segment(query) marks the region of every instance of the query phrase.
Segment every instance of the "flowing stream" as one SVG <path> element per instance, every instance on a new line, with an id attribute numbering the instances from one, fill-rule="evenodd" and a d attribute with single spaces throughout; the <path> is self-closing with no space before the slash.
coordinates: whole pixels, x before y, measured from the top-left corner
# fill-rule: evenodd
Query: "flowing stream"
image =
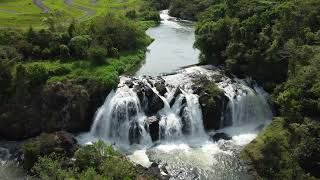
<path id="1" fill-rule="evenodd" d="M 148 34 L 156 40 L 149 47 L 145 63 L 137 73 L 135 77 L 122 77 L 117 89 L 111 92 L 106 99 L 104 104 L 97 110 L 90 132 L 78 136 L 79 142 L 84 144 L 93 142 L 99 139 L 111 144 L 124 153 L 134 162 L 147 167 L 154 161 L 166 169 L 166 173 L 170 175 L 170 179 L 210 179 L 214 180 L 231 179 L 253 179 L 247 171 L 247 167 L 240 161 L 239 154 L 243 147 L 256 137 L 257 133 L 272 119 L 272 113 L 266 99 L 268 95 L 250 79 L 242 80 L 225 76 L 220 69 L 210 66 L 196 66 L 180 69 L 181 67 L 198 63 L 199 51 L 192 48 L 194 41 L 194 29 L 190 22 L 179 22 L 169 16 L 167 11 L 161 11 L 162 22 L 160 26 L 148 30 Z M 220 126 L 218 130 L 206 131 L 203 124 L 204 120 L 198 94 L 195 89 L 194 81 L 204 79 L 216 82 L 219 88 L 224 91 L 227 101 L 219 122 Z M 228 140 L 221 139 L 213 142 L 211 135 L 224 132 L 232 138 Z M 171 74 L 159 76 L 167 73 Z"/>

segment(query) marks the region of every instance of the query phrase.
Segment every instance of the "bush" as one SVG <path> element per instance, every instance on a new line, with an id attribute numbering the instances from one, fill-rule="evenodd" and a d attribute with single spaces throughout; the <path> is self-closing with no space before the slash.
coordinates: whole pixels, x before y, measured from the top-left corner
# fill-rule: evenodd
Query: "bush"
<path id="1" fill-rule="evenodd" d="M 116 48 L 120 51 L 134 50 L 138 48 L 147 44 L 147 37 L 144 32 L 141 28 L 139 24 L 124 18 L 119 17 L 111 14 L 107 14 L 106 16 L 102 17 L 97 17 L 92 23 L 90 28 L 95 30 L 88 32 L 95 41 L 101 46 L 107 49 Z"/>
<path id="2" fill-rule="evenodd" d="M 50 58 L 51 54 L 51 53 L 50 49 L 46 48 L 41 51 L 41 55 L 42 59 L 46 59 Z"/>
<path id="3" fill-rule="evenodd" d="M 118 49 L 113 47 L 109 50 L 109 53 L 110 57 L 117 58 L 119 58 L 120 55 Z"/>
<path id="4" fill-rule="evenodd" d="M 137 14 L 135 10 L 131 10 L 126 12 L 126 17 L 131 18 L 129 19 L 133 19 L 137 18 Z"/>
<path id="5" fill-rule="evenodd" d="M 93 47 L 89 48 L 88 52 L 88 56 L 91 61 L 95 64 L 100 65 L 104 64 L 106 61 L 107 54 L 107 50 L 101 47 Z"/>
<path id="6" fill-rule="evenodd" d="M 40 144 L 37 142 L 29 142 L 31 143 L 27 143 L 22 146 L 22 151 L 24 155 L 23 163 L 23 167 L 28 170 L 30 170 L 34 165 L 37 161 L 39 156 L 40 156 Z"/>
<path id="7" fill-rule="evenodd" d="M 42 179 L 55 179 L 60 180 L 69 179 L 92 180 L 119 179 L 136 179 L 138 174 L 135 166 L 123 156 L 117 152 L 110 146 L 105 145 L 102 141 L 98 141 L 92 145 L 88 145 L 80 148 L 75 154 L 75 162 L 67 158 L 63 158 L 63 157 L 56 154 L 52 154 L 48 156 L 39 157 L 37 163 L 33 166 L 32 171 L 33 173 Z"/>
<path id="8" fill-rule="evenodd" d="M 107 160 L 108 157 L 113 156 L 120 156 L 119 152 L 114 151 L 112 147 L 107 145 L 101 141 L 98 141 L 92 145 L 88 145 L 81 148 L 75 153 L 76 163 L 75 161 L 76 166 L 82 170 L 87 169 L 91 167 L 96 168 L 100 167 L 103 162 Z"/>
<path id="9" fill-rule="evenodd" d="M 29 65 L 26 66 L 27 77 L 26 75 L 25 79 L 28 80 L 31 86 L 32 87 L 40 85 L 45 83 L 46 81 L 49 77 L 48 72 L 45 67 L 40 64 L 31 64 Z"/>
<path id="10" fill-rule="evenodd" d="M 80 35 L 82 36 L 77 36 L 73 37 L 70 41 L 69 46 L 71 50 L 71 54 L 79 58 L 85 58 L 87 55 L 87 49 L 89 48 L 91 40 L 90 36 L 84 35 Z"/>
<path id="11" fill-rule="evenodd" d="M 70 179 L 75 176 L 75 171 L 70 170 L 61 167 L 61 163 L 60 162 L 64 160 L 60 157 L 55 155 L 56 154 L 52 154 L 49 156 L 40 157 L 33 167 L 32 170 L 33 173 L 37 174 L 40 178 L 44 180 L 48 180 L 52 179 L 59 180 Z"/>
<path id="12" fill-rule="evenodd" d="M 0 46 L 0 61 L 5 60 L 13 60 L 18 61 L 22 59 L 21 54 L 19 54 L 15 48 L 10 46 Z"/>
<path id="13" fill-rule="evenodd" d="M 63 44 L 59 46 L 60 58 L 65 59 L 69 58 L 70 56 L 70 51 L 68 47 L 69 46 L 67 46 Z"/>
<path id="14" fill-rule="evenodd" d="M 151 21 L 160 22 L 161 20 L 159 13 L 156 11 L 149 10 L 145 11 L 142 13 L 143 19 L 147 21 Z"/>

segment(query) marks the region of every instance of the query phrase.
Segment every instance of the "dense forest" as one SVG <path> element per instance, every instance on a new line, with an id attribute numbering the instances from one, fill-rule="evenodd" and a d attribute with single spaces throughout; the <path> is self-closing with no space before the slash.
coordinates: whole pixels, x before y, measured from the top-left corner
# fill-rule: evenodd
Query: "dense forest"
<path id="1" fill-rule="evenodd" d="M 222 65 L 227 73 L 233 74 L 242 77 L 250 76 L 263 86 L 271 94 L 270 101 L 279 117 L 274 119 L 270 126 L 243 150 L 242 154 L 244 159 L 249 160 L 262 178 L 271 179 L 311 179 L 320 177 L 319 155 L 320 145 L 320 124 L 319 120 L 320 114 L 320 34 L 320 4 L 318 0 L 285 0 L 281 1 L 269 0 L 217 0 L 194 0 L 190 1 L 180 0 L 173 0 L 170 9 L 170 13 L 179 17 L 197 21 L 196 38 L 195 47 L 200 49 L 202 63 L 209 64 Z"/>
<path id="2" fill-rule="evenodd" d="M 78 146 L 72 133 L 77 133 L 89 130 L 95 113 L 111 90 L 117 87 L 120 75 L 134 70 L 145 59 L 146 47 L 153 41 L 144 31 L 160 23 L 159 10 L 168 9 L 171 16 L 196 22 L 196 40 L 193 47 L 200 49 L 200 63 L 218 66 L 228 75 L 243 78 L 250 77 L 265 89 L 270 95 L 268 102 L 273 108 L 275 116 L 271 123 L 249 144 L 241 151 L 241 158 L 257 173 L 257 179 L 320 179 L 320 0 L 138 0 L 134 1 L 115 2 L 117 8 L 110 8 L 107 13 L 101 14 L 85 21 L 69 18 L 67 24 L 65 14 L 58 10 L 51 11 L 43 17 L 41 25 L 36 27 L 30 26 L 22 28 L 0 28 L 0 139 L 17 141 L 26 140 L 18 153 L 18 160 L 29 175 L 45 179 L 160 179 L 160 170 L 153 173 L 147 169 L 136 165 L 111 147 L 100 141 L 87 146 Z M 202 91 L 210 95 L 199 100 L 213 104 L 209 112 L 203 111 L 207 120 L 214 113 L 212 109 L 217 108 L 214 103 L 218 97 L 222 97 L 223 93 L 215 84 Z"/>
<path id="3" fill-rule="evenodd" d="M 74 137 L 70 134 L 63 131 L 52 133 L 56 131 L 63 130 L 76 133 L 89 130 L 94 113 L 110 91 L 117 86 L 120 74 L 134 69 L 145 57 L 146 46 L 153 40 L 145 34 L 145 30 L 159 23 L 160 17 L 154 6 L 148 1 L 138 1 L 130 4 L 130 8 L 125 4 L 118 3 L 119 9 L 107 12 L 103 15 L 96 16 L 86 21 L 70 20 L 70 23 L 65 23 L 65 17 L 61 11 L 57 10 L 50 11 L 47 16 L 43 17 L 41 27 L 9 28 L 0 28 L 0 137 L 9 140 L 21 140 L 37 136 L 36 138 L 29 139 L 23 146 L 21 150 L 23 157 L 21 164 L 31 175 L 45 179 L 120 179 L 127 178 L 132 179 L 138 176 L 150 179 L 151 175 L 143 175 L 145 170 L 137 167 L 130 162 L 122 155 L 115 151 L 110 147 L 101 142 L 81 148 L 77 146 Z M 70 159 L 76 155 L 78 160 L 75 164 Z"/>

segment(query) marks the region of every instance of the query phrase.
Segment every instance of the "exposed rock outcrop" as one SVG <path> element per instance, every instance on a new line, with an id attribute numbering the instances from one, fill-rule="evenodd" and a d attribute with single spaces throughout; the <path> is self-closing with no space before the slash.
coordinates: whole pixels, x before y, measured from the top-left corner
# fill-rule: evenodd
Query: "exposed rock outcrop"
<path id="1" fill-rule="evenodd" d="M 38 157 L 51 154 L 52 153 L 61 154 L 66 156 L 69 157 L 73 156 L 74 152 L 76 151 L 78 147 L 77 142 L 73 135 L 64 131 L 58 131 L 60 132 L 48 133 L 50 134 L 44 133 L 39 136 L 35 138 L 31 139 L 22 146 L 22 163 L 25 169 L 30 169 L 34 164 L 37 160 Z"/>
<path id="2" fill-rule="evenodd" d="M 215 133 L 215 134 L 211 136 L 212 140 L 214 141 L 218 141 L 222 139 L 225 140 L 231 140 L 232 138 L 232 137 L 225 133 Z"/>
<path id="3" fill-rule="evenodd" d="M 137 85 L 134 86 L 133 89 L 137 94 L 140 101 L 143 107 L 145 112 L 147 115 L 151 115 L 155 114 L 164 107 L 164 103 L 162 99 L 160 98 L 158 94 L 155 93 L 152 89 L 152 88 L 147 85 L 142 83 L 143 82 L 137 82 Z"/>
<path id="4" fill-rule="evenodd" d="M 203 78 L 201 78 L 196 81 L 194 81 L 194 86 L 193 88 L 195 92 L 199 95 L 199 102 L 201 106 L 203 115 L 203 119 L 204 127 L 207 130 L 218 129 L 232 124 L 225 123 L 228 121 L 223 121 L 225 124 L 221 123 L 225 112 L 226 112 L 227 105 L 229 100 L 227 96 L 224 94 L 223 90 L 219 89 L 215 83 L 208 80 L 209 79 Z"/>
<path id="5" fill-rule="evenodd" d="M 103 102 L 109 91 L 107 87 L 100 85 L 85 86 L 73 84 L 72 82 L 66 81 L 67 82 L 49 84 L 43 87 L 38 88 L 30 93 L 30 97 L 28 97 L 28 102 L 20 104 L 16 103 L 8 104 L 0 107 L 0 136 L 8 140 L 19 140 L 36 136 L 43 132 L 52 132 L 61 130 L 65 130 L 71 132 L 77 132 L 88 131 L 92 122 L 92 118 L 96 110 Z"/>
<path id="6" fill-rule="evenodd" d="M 156 141 L 159 140 L 160 132 L 159 121 L 160 121 L 157 117 L 153 116 L 148 118 L 147 117 L 147 122 L 150 134 L 152 141 Z"/>

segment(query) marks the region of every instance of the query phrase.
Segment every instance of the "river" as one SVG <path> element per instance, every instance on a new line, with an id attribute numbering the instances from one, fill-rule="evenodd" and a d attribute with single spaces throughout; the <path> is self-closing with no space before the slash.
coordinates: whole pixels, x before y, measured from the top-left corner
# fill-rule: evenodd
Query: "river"
<path id="1" fill-rule="evenodd" d="M 198 62 L 199 50 L 193 48 L 193 44 L 195 40 L 194 30 L 194 23 L 187 21 L 178 21 L 174 18 L 169 16 L 167 9 L 166 11 L 162 11 L 160 15 L 162 20 L 160 25 L 156 27 L 147 30 L 147 34 L 154 39 L 154 42 L 147 48 L 148 50 L 145 61 L 141 68 L 136 72 L 136 76 L 143 75 L 157 76 L 158 75 L 167 73 L 171 73 L 183 67 L 199 63 Z"/>
<path id="2" fill-rule="evenodd" d="M 183 21 L 178 21 L 168 15 L 168 11 L 161 11 L 162 24 L 147 31 L 148 35 L 154 38 L 154 42 L 149 46 L 145 62 L 135 75 L 137 77 L 122 77 L 117 90 L 110 93 L 104 104 L 98 109 L 90 132 L 78 136 L 79 143 L 86 144 L 101 139 L 110 144 L 114 144 L 116 148 L 126 154 L 134 162 L 147 167 L 154 161 L 165 168 L 172 179 L 239 180 L 254 179 L 248 172 L 247 166 L 241 162 L 239 155 L 242 148 L 256 137 L 261 128 L 271 121 L 272 113 L 266 99 L 268 95 L 250 79 L 242 80 L 225 76 L 217 68 L 209 66 L 202 67 L 196 66 L 185 69 L 182 67 L 193 65 L 198 63 L 199 50 L 192 48 L 195 40 L 194 27 L 191 22 Z M 218 76 L 223 78 L 217 84 L 229 99 L 227 113 L 233 126 L 224 127 L 216 131 L 205 132 L 202 122 L 202 114 L 197 94 L 193 93 L 190 87 L 195 76 L 204 76 L 209 79 Z M 134 88 L 128 86 L 128 81 L 135 85 L 139 84 L 152 90 L 164 103 L 164 107 L 158 111 L 155 118 L 159 120 L 159 139 L 154 142 L 150 128 L 146 128 L 146 119 L 150 118 L 146 108 L 149 96 L 139 100 L 140 96 Z M 230 140 L 211 141 L 210 134 L 225 132 L 231 136 Z M 160 81 L 165 81 L 167 93 L 164 95 L 157 91 L 153 85 Z M 183 92 L 177 96 L 173 104 L 171 102 L 177 88 Z M 189 134 L 185 136 L 184 127 L 187 118 L 189 125 L 188 130 Z M 220 120 L 225 121 L 225 117 Z M 142 75 L 153 76 L 148 77 Z"/>
<path id="3" fill-rule="evenodd" d="M 145 62 L 133 77 L 123 76 L 117 89 L 111 92 L 106 99 L 105 103 L 97 110 L 90 132 L 80 134 L 77 138 L 80 144 L 89 144 L 100 139 L 113 145 L 135 163 L 148 167 L 154 161 L 163 169 L 167 170 L 162 172 L 169 174 L 171 179 L 191 180 L 195 179 L 214 180 L 249 180 L 254 178 L 248 173 L 247 166 L 241 162 L 239 155 L 242 148 L 256 137 L 262 127 L 268 124 L 272 118 L 272 113 L 266 99 L 268 95 L 250 79 L 240 79 L 227 77 L 223 72 L 213 66 L 195 66 L 183 68 L 198 63 L 199 50 L 192 48 L 195 39 L 193 22 L 179 21 L 168 15 L 168 11 L 161 11 L 161 25 L 147 30 L 148 35 L 154 38 L 154 42 L 148 47 Z M 221 118 L 221 124 L 229 120 L 233 125 L 223 126 L 217 131 L 205 131 L 203 124 L 203 119 L 198 95 L 193 92 L 192 85 L 196 77 L 204 77 L 216 82 L 219 88 L 223 90 L 229 100 L 224 114 Z M 0 161 L 0 176 L 4 179 L 28 179 L 24 172 L 5 161 Z M 227 133 L 232 139 L 214 141 L 209 137 L 217 133 Z M 10 159 L 8 148 L 13 146 L 9 144 L 7 148 L 0 148 L 0 159 Z M 165 93 L 162 93 L 155 88 L 155 84 L 165 82 Z M 156 133 L 149 123 L 150 119 L 158 123 Z M 158 102 L 149 104 L 155 100 Z M 140 92 L 139 88 L 144 88 Z M 179 92 L 176 96 L 177 89 Z"/>

